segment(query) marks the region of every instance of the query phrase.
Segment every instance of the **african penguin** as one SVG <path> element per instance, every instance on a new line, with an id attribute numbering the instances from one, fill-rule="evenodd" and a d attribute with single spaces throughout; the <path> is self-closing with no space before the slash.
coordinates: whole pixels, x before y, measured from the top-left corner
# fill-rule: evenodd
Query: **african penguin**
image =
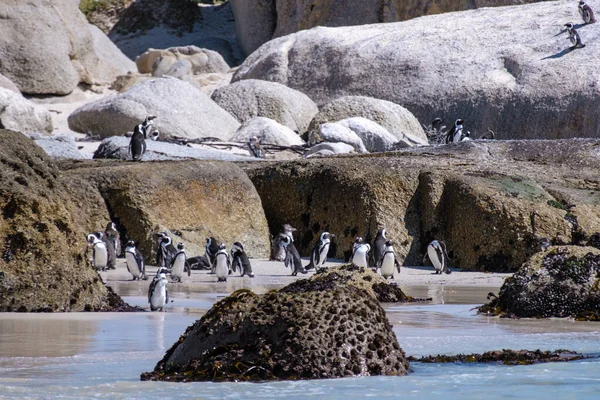
<path id="1" fill-rule="evenodd" d="M 173 246 L 171 238 L 164 231 L 157 234 L 158 239 L 158 243 L 156 263 L 158 267 L 170 268 L 173 258 L 177 252 L 177 249 Z"/>
<path id="2" fill-rule="evenodd" d="M 279 234 L 273 240 L 271 256 L 271 260 L 284 261 L 287 253 L 284 245 Z M 282 225 L 281 234 L 289 236 L 292 242 L 294 241 L 293 232 L 297 230 L 289 224 Z"/>
<path id="3" fill-rule="evenodd" d="M 304 268 L 307 270 L 322 268 L 327 260 L 327 255 L 330 247 L 331 239 L 335 237 L 335 235 L 325 231 L 321 235 L 319 240 L 314 247 L 311 254 L 311 258 L 309 264 Z"/>
<path id="4" fill-rule="evenodd" d="M 375 240 L 373 244 L 373 249 L 374 265 L 377 266 L 380 262 L 386 249 L 386 244 L 387 240 L 385 228 L 380 228 L 377 233 Z"/>
<path id="5" fill-rule="evenodd" d="M 212 268 L 211 264 L 206 256 L 194 256 L 196 257 L 191 257 L 187 259 L 186 263 L 188 264 L 188 270 L 194 269 L 199 270 L 211 270 Z"/>
<path id="6" fill-rule="evenodd" d="M 218 250 L 215 255 L 215 272 L 217 276 L 219 282 L 225 282 L 229 274 L 231 263 L 230 265 L 230 260 L 229 256 L 227 252 L 225 242 L 220 244 Z"/>
<path id="7" fill-rule="evenodd" d="M 385 249 L 383 254 L 377 266 L 380 270 L 382 276 L 387 279 L 393 278 L 395 268 L 400 274 L 400 264 L 395 256 L 395 253 L 393 247 L 393 243 L 391 240 L 387 240 L 385 244 Z"/>
<path id="8" fill-rule="evenodd" d="M 582 48 L 586 46 L 586 45 L 582 43 L 579 34 L 574 27 L 573 23 L 568 23 L 564 25 L 567 29 L 567 31 L 569 36 L 568 37 L 572 45 L 571 48 L 572 49 Z"/>
<path id="9" fill-rule="evenodd" d="M 156 311 L 158 310 L 163 311 L 165 305 L 169 302 L 169 298 L 167 286 L 168 281 L 167 281 L 164 268 L 159 268 L 157 275 L 150 284 L 148 294 L 148 302 L 150 303 L 150 307 L 151 311 Z"/>
<path id="10" fill-rule="evenodd" d="M 118 257 L 121 255 L 122 251 L 120 239 L 120 235 L 117 229 L 115 224 L 113 222 L 109 222 L 104 232 L 107 238 L 112 242 L 115 249 L 116 256 Z"/>
<path id="11" fill-rule="evenodd" d="M 205 255 L 209 262 L 211 266 L 211 274 L 215 274 L 216 258 L 216 254 L 219 250 L 219 245 L 217 241 L 214 237 L 206 238 L 205 251 Z"/>
<path id="12" fill-rule="evenodd" d="M 106 269 L 116 269 L 116 257 L 117 259 L 114 242 L 110 237 L 103 232 L 99 231 L 93 233 L 97 238 L 103 241 L 106 247 L 107 253 L 107 264 Z"/>
<path id="13" fill-rule="evenodd" d="M 368 268 L 368 261 L 367 255 L 371 248 L 369 244 L 363 242 L 362 237 L 356 237 L 353 247 L 353 252 L 351 260 L 352 263 L 357 266 L 360 267 Z"/>
<path id="14" fill-rule="evenodd" d="M 448 257 L 445 244 L 443 241 L 433 240 L 427 247 L 427 252 L 423 259 L 428 256 L 436 271 L 436 274 L 442 274 L 443 272 L 450 275 L 451 271 L 448 265 Z"/>
<path id="15" fill-rule="evenodd" d="M 286 256 L 284 262 L 285 267 L 289 267 L 292 271 L 292 276 L 295 276 L 299 273 L 306 274 L 307 272 L 303 266 L 302 261 L 298 252 L 290 236 L 284 234 L 280 234 L 279 237 L 286 251 Z"/>
<path id="16" fill-rule="evenodd" d="M 264 153 L 261 147 L 261 140 L 256 136 L 251 136 L 248 141 L 248 145 L 249 151 L 251 156 L 258 158 L 264 158 Z"/>
<path id="17" fill-rule="evenodd" d="M 585 24 L 589 24 L 597 22 L 596 21 L 593 10 L 592 10 L 590 6 L 585 3 L 585 1 L 581 0 L 580 2 L 579 0 L 578 10 Z"/>
<path id="18" fill-rule="evenodd" d="M 175 282 L 180 282 L 186 270 L 186 261 L 187 257 L 186 252 L 184 248 L 184 244 L 180 242 L 177 246 L 177 252 L 172 259 L 170 267 L 171 271 L 171 280 Z M 190 275 L 190 271 L 188 268 L 188 276 Z"/>
<path id="19" fill-rule="evenodd" d="M 142 131 L 134 131 L 129 144 L 128 150 L 131 157 L 133 161 L 140 161 L 144 154 L 146 150 L 146 143 Z"/>
<path id="20" fill-rule="evenodd" d="M 468 136 L 464 133 L 463 120 L 461 119 L 456 119 L 451 129 L 447 132 L 445 140 L 446 144 L 454 143 L 458 143 L 462 141 Z"/>
<path id="21" fill-rule="evenodd" d="M 244 250 L 243 245 L 239 242 L 235 242 L 232 247 L 231 252 L 232 268 L 235 273 L 239 267 L 240 275 L 241 276 L 247 275 L 252 278 L 254 275 L 249 259 Z"/>
<path id="22" fill-rule="evenodd" d="M 105 271 L 107 266 L 108 260 L 108 254 L 107 250 L 106 245 L 101 239 L 94 234 L 88 234 L 87 237 L 87 241 L 90 247 L 92 247 L 92 264 L 95 269 Z"/>
<path id="23" fill-rule="evenodd" d="M 144 260 L 142 255 L 136 247 L 134 240 L 128 241 L 125 249 L 125 253 L 126 265 L 128 270 L 132 275 L 134 280 L 141 280 L 139 279 L 147 280 L 148 278 L 145 272 L 145 265 Z"/>

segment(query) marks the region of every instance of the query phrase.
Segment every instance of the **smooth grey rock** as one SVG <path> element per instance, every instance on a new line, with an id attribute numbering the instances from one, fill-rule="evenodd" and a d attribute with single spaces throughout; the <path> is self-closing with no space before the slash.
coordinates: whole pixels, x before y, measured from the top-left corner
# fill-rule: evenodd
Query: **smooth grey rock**
<path id="1" fill-rule="evenodd" d="M 380 125 L 368 119 L 360 117 L 354 117 L 338 121 L 337 124 L 344 126 L 354 132 L 361 140 L 368 152 L 383 152 L 392 150 L 398 141 L 398 139 L 387 130 Z"/>
<path id="2" fill-rule="evenodd" d="M 154 125 L 163 138 L 174 136 L 188 138 L 215 137 L 222 140 L 228 140 L 235 132 L 240 125 L 235 118 L 221 108 L 200 90 L 188 83 L 174 78 L 157 78 L 137 84 L 122 94 L 109 97 L 84 105 L 73 112 L 68 119 L 70 129 L 84 133 L 90 132 L 101 137 L 118 136 L 130 131 L 148 115 L 155 115 Z"/>
<path id="3" fill-rule="evenodd" d="M 34 140 L 36 144 L 42 148 L 52 159 L 85 159 L 86 157 L 78 150 L 77 145 L 73 137 L 69 135 L 48 136 L 48 137 L 41 136 L 37 134 L 34 134 L 29 137 Z"/>
<path id="4" fill-rule="evenodd" d="M 253 157 L 231 154 L 225 151 L 201 149 L 175 144 L 158 141 L 146 140 L 147 149 L 141 161 L 174 160 L 192 159 L 207 160 L 236 161 L 257 161 L 258 159 Z M 131 160 L 128 150 L 130 138 L 122 136 L 114 136 L 103 140 L 94 154 L 93 158 L 98 159 L 102 158 L 109 159 Z"/>
<path id="5" fill-rule="evenodd" d="M 326 142 L 333 143 L 344 143 L 353 147 L 355 151 L 362 153 L 366 153 L 368 152 L 361 138 L 349 128 L 339 123 L 324 123 L 319 126 L 319 137 Z M 309 143 L 314 143 L 314 140 L 309 140 Z"/>
<path id="6" fill-rule="evenodd" d="M 249 55 L 261 45 L 271 39 L 275 30 L 277 18 L 275 0 L 230 0 L 231 6 L 235 20 L 236 37 L 241 48 L 245 55 Z"/>
<path id="7" fill-rule="evenodd" d="M 576 23 L 580 20 L 575 5 L 567 2 L 549 1 L 517 6 L 487 8 L 428 16 L 402 22 L 338 28 L 318 27 L 273 40 L 259 48 L 240 67 L 232 80 L 263 79 L 281 83 L 307 94 L 320 105 L 340 96 L 360 95 L 389 100 L 406 107 L 423 123 L 429 124 L 435 117 L 443 117 L 447 124 L 459 117 L 465 119 L 465 127 L 476 137 L 490 129 L 496 132 L 496 138 L 552 139 L 574 137 L 598 137 L 600 124 L 600 98 L 597 94 L 597 71 L 600 54 L 597 47 L 600 42 L 600 32 L 595 24 L 579 27 L 582 42 L 588 47 L 572 51 L 563 25 L 570 21 Z M 370 118 L 388 128 L 376 119 Z"/>
<path id="8" fill-rule="evenodd" d="M 354 147 L 348 144 L 339 142 L 333 143 L 324 142 L 310 147 L 310 149 L 303 156 L 307 158 L 315 156 L 319 156 L 328 155 L 335 154 L 333 155 L 342 154 L 352 153 L 355 151 Z"/>
<path id="9" fill-rule="evenodd" d="M 301 146 L 306 143 L 293 131 L 287 127 L 271 119 L 262 117 L 256 117 L 243 123 L 236 133 L 230 140 L 236 142 L 246 143 L 250 137 L 255 136 L 259 138 L 262 144 L 269 144 L 283 146 Z"/>
<path id="10" fill-rule="evenodd" d="M 307 130 L 310 122 L 317 113 L 318 109 L 314 102 L 306 95 L 298 91 L 277 83 L 260 80 L 244 80 L 216 89 L 212 96 L 214 101 L 237 118 L 240 123 L 255 117 L 265 117 L 270 118 L 302 134 Z"/>
<path id="11" fill-rule="evenodd" d="M 21 94 L 5 88 L 0 87 L 0 129 L 8 129 L 23 133 L 42 132 L 50 133 L 53 129 L 52 119 L 49 111 L 45 108 L 36 104 L 25 98 Z"/>
<path id="12" fill-rule="evenodd" d="M 10 90 L 16 93 L 21 94 L 21 93 L 18 87 L 9 79 L 4 76 L 5 75 L 0 74 L 0 88 L 2 88 Z"/>
<path id="13" fill-rule="evenodd" d="M 152 73 L 153 76 L 161 76 L 178 60 L 186 60 L 191 63 L 193 74 L 217 73 L 224 73 L 228 72 L 230 68 L 221 55 L 215 51 L 191 45 L 187 46 L 182 46 L 172 47 L 165 49 L 157 49 L 151 48 L 142 54 L 136 57 L 135 62 L 140 73 Z M 160 64 L 156 61 L 161 58 L 163 59 L 162 63 L 169 61 L 171 65 L 166 64 L 159 68 Z"/>

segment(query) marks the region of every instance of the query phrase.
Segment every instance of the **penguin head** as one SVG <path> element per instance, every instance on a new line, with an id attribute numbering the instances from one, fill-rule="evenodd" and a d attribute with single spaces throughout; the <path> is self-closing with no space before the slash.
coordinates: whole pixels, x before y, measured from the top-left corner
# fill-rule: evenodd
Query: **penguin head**
<path id="1" fill-rule="evenodd" d="M 157 271 L 156 277 L 159 278 L 161 278 L 161 274 L 163 278 L 164 276 L 165 278 L 165 274 L 169 272 L 167 268 L 163 267 L 160 267 Z"/>
<path id="2" fill-rule="evenodd" d="M 387 240 L 385 244 L 386 247 L 392 247 L 393 245 L 393 241 L 391 240 Z"/>
<path id="3" fill-rule="evenodd" d="M 243 245 L 239 242 L 234 242 L 233 245 L 232 250 L 239 251 L 244 251 Z"/>
<path id="4" fill-rule="evenodd" d="M 221 244 L 219 244 L 219 251 L 226 249 L 226 246 L 225 242 L 221 242 Z"/>
<path id="5" fill-rule="evenodd" d="M 107 225 L 106 230 L 116 230 L 114 231 L 118 230 L 116 228 L 116 224 L 115 226 L 114 222 L 109 222 Z"/>
<path id="6" fill-rule="evenodd" d="M 129 240 L 126 245 L 126 247 L 135 247 L 135 242 L 133 240 Z"/>
<path id="7" fill-rule="evenodd" d="M 322 233 L 320 239 L 322 241 L 326 239 L 329 239 L 335 237 L 335 235 L 330 233 L 326 231 Z"/>
<path id="8" fill-rule="evenodd" d="M 177 249 L 179 250 L 183 250 L 184 248 L 184 244 L 181 242 L 180 241 L 177 245 Z"/>
<path id="9" fill-rule="evenodd" d="M 363 243 L 363 238 L 359 236 L 356 236 L 355 239 L 354 244 L 355 246 L 360 245 Z"/>
<path id="10" fill-rule="evenodd" d="M 293 232 L 297 230 L 297 229 L 293 227 L 289 224 L 284 224 L 283 227 L 283 231 L 286 232 Z"/>
<path id="11" fill-rule="evenodd" d="M 93 244 L 97 241 L 100 240 L 94 235 L 96 234 L 88 234 L 87 237 L 87 241 L 89 244 Z"/>
<path id="12" fill-rule="evenodd" d="M 569 31 L 571 30 L 575 27 L 574 26 L 572 23 L 567 23 L 564 25 Z"/>
<path id="13" fill-rule="evenodd" d="M 455 127 L 457 128 L 462 127 L 463 123 L 464 123 L 463 119 L 460 119 L 460 118 L 455 121 Z"/>
<path id="14" fill-rule="evenodd" d="M 153 121 L 156 117 L 157 116 L 150 115 L 145 118 L 144 123 L 145 126 L 153 125 Z"/>
<path id="15" fill-rule="evenodd" d="M 443 119 L 438 117 L 434 119 L 431 124 L 433 126 L 431 127 L 435 127 L 437 124 L 441 124 L 443 121 Z"/>
<path id="16" fill-rule="evenodd" d="M 581 0 L 579 2 L 579 6 L 584 6 L 586 4 L 585 1 Z"/>
<path id="17" fill-rule="evenodd" d="M 382 236 L 380 237 L 386 238 L 386 233 L 387 233 L 385 228 L 380 228 L 378 231 L 377 237 L 378 236 Z"/>
<path id="18" fill-rule="evenodd" d="M 160 138 L 159 137 L 160 134 L 158 130 L 154 130 L 151 135 L 151 140 L 156 141 Z"/>

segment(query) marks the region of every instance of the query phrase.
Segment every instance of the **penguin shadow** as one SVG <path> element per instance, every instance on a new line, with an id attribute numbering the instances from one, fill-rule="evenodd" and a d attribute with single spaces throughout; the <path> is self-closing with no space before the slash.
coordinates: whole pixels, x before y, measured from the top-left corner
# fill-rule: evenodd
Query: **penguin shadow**
<path id="1" fill-rule="evenodd" d="M 541 60 L 553 59 L 557 59 L 562 57 L 578 48 L 575 47 L 569 47 L 555 54 L 542 58 Z"/>

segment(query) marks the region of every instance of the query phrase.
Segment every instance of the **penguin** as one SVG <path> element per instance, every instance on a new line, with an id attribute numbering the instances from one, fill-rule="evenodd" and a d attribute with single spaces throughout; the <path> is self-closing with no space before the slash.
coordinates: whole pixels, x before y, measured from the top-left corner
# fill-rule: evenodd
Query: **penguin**
<path id="1" fill-rule="evenodd" d="M 136 130 L 133 134 L 130 141 L 128 149 L 130 155 L 133 161 L 140 161 L 144 154 L 146 150 L 146 144 L 143 133 L 140 131 Z"/>
<path id="2" fill-rule="evenodd" d="M 186 264 L 188 265 L 188 272 L 189 274 L 191 269 L 204 270 L 209 270 L 213 269 L 209 261 L 206 256 L 194 256 L 196 257 L 191 257 L 186 260 Z"/>
<path id="3" fill-rule="evenodd" d="M 232 247 L 231 252 L 232 267 L 234 272 L 239 268 L 240 276 L 248 275 L 249 277 L 253 278 L 254 274 L 248 257 L 245 252 L 243 246 L 240 242 L 235 242 Z"/>
<path id="4" fill-rule="evenodd" d="M 581 42 L 581 39 L 573 24 L 572 23 L 568 23 L 564 25 L 567 29 L 567 31 L 569 36 L 568 37 L 572 45 L 571 48 L 572 49 L 582 48 L 586 46 L 586 45 Z"/>
<path id="5" fill-rule="evenodd" d="M 170 267 L 171 273 L 171 280 L 175 282 L 181 282 L 184 273 L 187 269 L 188 277 L 191 273 L 191 270 L 186 268 L 186 261 L 187 257 L 186 252 L 184 248 L 184 244 L 180 242 L 177 246 L 177 252 L 172 259 Z"/>
<path id="6" fill-rule="evenodd" d="M 327 254 L 329 251 L 329 247 L 331 244 L 331 238 L 335 237 L 334 233 L 323 232 L 320 237 L 311 254 L 310 259 L 310 263 L 304 268 L 307 270 L 320 268 L 324 266 L 327 259 Z"/>
<path id="7" fill-rule="evenodd" d="M 433 240 L 427 247 L 427 251 L 424 260 L 428 256 L 436 271 L 435 274 L 440 274 L 444 273 L 448 274 L 452 273 L 448 266 L 448 257 L 445 244 L 443 241 Z"/>
<path id="8" fill-rule="evenodd" d="M 272 243 L 271 260 L 284 261 L 286 256 L 287 252 L 283 243 L 280 235 L 276 235 Z M 288 236 L 294 242 L 293 233 L 297 230 L 289 224 L 283 224 L 281 230 L 281 234 Z"/>
<path id="9" fill-rule="evenodd" d="M 116 269 L 116 258 L 117 258 L 113 240 L 107 236 L 104 232 L 98 231 L 93 233 L 97 238 L 103 241 L 106 247 L 108 256 L 106 269 L 112 269 L 112 270 Z"/>
<path id="10" fill-rule="evenodd" d="M 230 271 L 231 264 L 229 256 L 226 249 L 225 242 L 220 244 L 218 250 L 215 255 L 215 272 L 217 276 L 219 282 L 226 282 L 227 278 Z"/>
<path id="11" fill-rule="evenodd" d="M 264 153 L 262 148 L 261 147 L 261 140 L 256 136 L 251 136 L 248 141 L 248 145 L 249 151 L 251 156 L 258 158 L 264 158 Z"/>
<path id="12" fill-rule="evenodd" d="M 173 258 L 177 252 L 177 250 L 172 244 L 172 239 L 164 231 L 157 234 L 158 238 L 158 243 L 156 263 L 158 267 L 170 268 Z"/>
<path id="13" fill-rule="evenodd" d="M 160 134 L 158 130 L 154 130 L 151 134 L 151 140 L 154 141 L 158 141 L 159 139 Z"/>
<path id="14" fill-rule="evenodd" d="M 95 269 L 105 271 L 107 266 L 108 260 L 108 252 L 105 243 L 98 237 L 94 234 L 88 234 L 87 237 L 87 241 L 90 247 L 92 247 L 92 264 Z"/>
<path id="15" fill-rule="evenodd" d="M 446 133 L 445 142 L 447 144 L 454 143 L 458 143 L 465 140 L 468 136 L 464 133 L 463 120 L 461 119 L 457 119 L 454 124 L 452 128 Z"/>
<path id="16" fill-rule="evenodd" d="M 377 233 L 375 240 L 373 244 L 373 248 L 374 266 L 378 266 L 383 257 L 383 255 L 386 250 L 386 244 L 387 240 L 385 228 L 380 228 Z"/>
<path id="17" fill-rule="evenodd" d="M 120 239 L 120 235 L 118 231 L 114 222 L 109 222 L 104 232 L 106 236 L 112 243 L 115 250 L 116 257 L 119 257 L 122 253 L 122 251 Z"/>
<path id="18" fill-rule="evenodd" d="M 292 276 L 296 276 L 299 272 L 305 275 L 307 272 L 303 266 L 302 261 L 298 252 L 290 236 L 283 233 L 279 235 L 280 239 L 284 246 L 286 250 L 286 256 L 284 262 L 285 267 L 289 267 L 292 271 Z"/>
<path id="19" fill-rule="evenodd" d="M 149 114 L 142 123 L 137 125 L 134 129 L 134 135 L 137 130 L 143 134 L 144 139 L 147 139 L 151 137 L 152 133 L 151 131 L 154 123 L 154 121 L 153 120 L 157 117 Z"/>
<path id="20" fill-rule="evenodd" d="M 210 237 L 206 239 L 205 250 L 205 256 L 208 260 L 211 266 L 211 274 L 215 274 L 216 260 L 216 254 L 219 250 L 219 245 L 214 237 Z"/>
<path id="21" fill-rule="evenodd" d="M 585 24 L 589 24 L 597 22 L 596 21 L 594 13 L 590 6 L 585 3 L 585 1 L 581 0 L 580 2 L 579 0 L 578 10 Z"/>
<path id="22" fill-rule="evenodd" d="M 126 263 L 128 271 L 132 274 L 134 280 L 147 280 L 148 278 L 145 272 L 145 265 L 144 260 L 142 255 L 136 247 L 134 241 L 130 239 L 127 243 L 125 250 L 125 255 Z"/>
<path id="23" fill-rule="evenodd" d="M 363 242 L 362 237 L 356 237 L 353 247 L 353 252 L 351 260 L 352 263 L 357 266 L 360 267 L 368 268 L 368 261 L 367 255 L 371 248 L 369 244 Z"/>
<path id="24" fill-rule="evenodd" d="M 164 268 L 159 268 L 157 275 L 150 284 L 148 294 L 148 302 L 149 302 L 151 311 L 156 311 L 158 310 L 163 311 L 165 306 L 169 302 L 169 298 L 167 286 L 168 281 L 167 281 Z"/>
<path id="25" fill-rule="evenodd" d="M 382 276 L 387 279 L 393 278 L 395 268 L 400 274 L 400 264 L 395 256 L 395 253 L 393 247 L 393 243 L 390 239 L 385 242 L 385 249 L 383 254 L 377 266 L 380 270 Z"/>

